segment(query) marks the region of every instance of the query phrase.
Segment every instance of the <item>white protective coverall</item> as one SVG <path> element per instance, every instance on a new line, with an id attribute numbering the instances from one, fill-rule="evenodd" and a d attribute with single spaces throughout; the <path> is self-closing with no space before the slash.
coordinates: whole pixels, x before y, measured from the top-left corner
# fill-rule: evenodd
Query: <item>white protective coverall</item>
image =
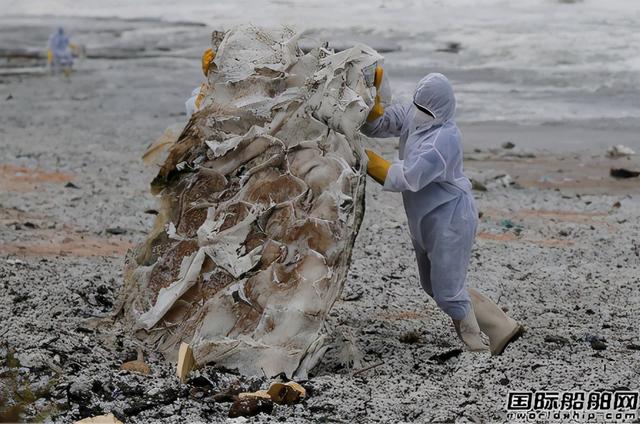
<path id="1" fill-rule="evenodd" d="M 395 104 L 386 109 L 384 115 L 373 122 L 365 124 L 361 130 L 370 137 L 386 137 L 399 136 L 399 159 L 394 161 L 390 167 L 384 185 L 384 190 L 402 193 L 411 236 L 416 253 L 421 283 L 426 292 L 433 297 L 439 307 L 454 320 L 463 320 L 472 305 L 465 284 L 466 276 L 477 225 L 477 213 L 471 191 L 471 181 L 463 174 L 461 136 L 454 119 L 455 111 L 455 99 L 452 86 L 443 74 L 431 73 L 419 82 L 414 95 L 413 104 Z M 428 115 L 418 109 L 416 105 L 431 112 L 436 119 L 425 119 Z"/>
<path id="2" fill-rule="evenodd" d="M 49 38 L 48 47 L 52 55 L 52 65 L 54 69 L 65 68 L 71 68 L 73 64 L 73 58 L 68 37 L 66 35 L 63 28 L 59 27 Z"/>

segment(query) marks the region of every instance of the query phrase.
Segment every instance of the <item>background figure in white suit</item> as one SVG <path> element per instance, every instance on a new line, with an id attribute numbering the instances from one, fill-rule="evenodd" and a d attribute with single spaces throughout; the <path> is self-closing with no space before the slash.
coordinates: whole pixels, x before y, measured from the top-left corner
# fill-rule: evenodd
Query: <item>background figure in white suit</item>
<path id="1" fill-rule="evenodd" d="M 73 57 L 72 50 L 75 46 L 69 40 L 62 27 L 59 27 L 50 37 L 48 42 L 47 61 L 53 73 L 56 73 L 62 70 L 67 77 L 71 72 L 74 60 Z"/>

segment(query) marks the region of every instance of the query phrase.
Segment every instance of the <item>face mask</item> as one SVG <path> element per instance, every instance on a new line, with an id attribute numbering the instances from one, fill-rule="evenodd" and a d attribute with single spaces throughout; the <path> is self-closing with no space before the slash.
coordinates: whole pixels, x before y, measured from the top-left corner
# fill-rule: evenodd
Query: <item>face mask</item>
<path id="1" fill-rule="evenodd" d="M 414 105 L 413 112 L 413 116 L 410 127 L 412 132 L 420 128 L 429 128 L 433 123 L 435 119 L 430 115 L 418 109 Z"/>

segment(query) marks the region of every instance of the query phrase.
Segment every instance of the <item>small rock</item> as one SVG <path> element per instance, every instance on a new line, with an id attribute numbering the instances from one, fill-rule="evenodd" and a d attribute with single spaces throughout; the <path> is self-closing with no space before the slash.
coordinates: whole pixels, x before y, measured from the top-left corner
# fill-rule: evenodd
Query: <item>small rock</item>
<path id="1" fill-rule="evenodd" d="M 592 349 L 599 351 L 604 350 L 607 348 L 607 344 L 602 340 L 594 340 L 590 342 Z"/>
<path id="2" fill-rule="evenodd" d="M 228 418 L 247 417 L 255 416 L 261 413 L 271 414 L 273 410 L 273 401 L 266 399 L 255 397 L 248 397 L 244 398 L 237 398 L 231 406 L 228 413 Z"/>
<path id="3" fill-rule="evenodd" d="M 640 172 L 636 171 L 629 170 L 624 168 L 611 168 L 610 171 L 610 175 L 615 178 L 622 179 L 635 178 L 639 176 L 640 176 Z"/>
<path id="4" fill-rule="evenodd" d="M 224 391 L 226 392 L 221 392 L 213 395 L 213 400 L 218 403 L 223 403 L 234 402 L 237 398 L 238 395 L 228 391 Z"/>
<path id="5" fill-rule="evenodd" d="M 512 149 L 516 146 L 515 145 L 513 142 L 509 141 L 502 143 L 501 146 L 504 149 Z"/>
<path id="6" fill-rule="evenodd" d="M 215 394 L 213 396 L 214 401 L 219 403 L 234 402 L 238 397 L 239 394 L 248 390 L 237 382 L 225 390 Z"/>
<path id="7" fill-rule="evenodd" d="M 420 333 L 416 330 L 411 330 L 400 335 L 399 340 L 401 342 L 407 344 L 416 344 L 421 342 L 422 341 L 422 337 Z"/>
<path id="8" fill-rule="evenodd" d="M 555 343 L 561 345 L 568 344 L 569 340 L 561 336 L 553 335 L 549 335 L 545 336 L 544 341 L 550 343 Z"/>
<path id="9" fill-rule="evenodd" d="M 113 305 L 112 301 L 106 296 L 103 294 L 99 293 L 94 296 L 95 300 L 105 308 L 107 309 L 111 309 Z"/>
<path id="10" fill-rule="evenodd" d="M 591 335 L 587 334 L 585 337 L 585 340 L 590 343 L 594 341 L 601 341 L 606 342 L 606 339 L 601 336 L 597 335 Z"/>
<path id="11" fill-rule="evenodd" d="M 500 223 L 500 225 L 507 229 L 510 229 L 514 227 L 514 226 L 513 222 L 509 219 L 503 219 Z"/>
<path id="12" fill-rule="evenodd" d="M 66 188 L 78 189 L 81 188 L 72 182 L 67 182 L 65 185 Z"/>
<path id="13" fill-rule="evenodd" d="M 433 360 L 434 360 L 440 363 L 444 363 L 450 359 L 458 356 L 462 353 L 462 349 L 454 349 L 449 351 L 438 354 L 434 354 L 428 359 Z"/>
<path id="14" fill-rule="evenodd" d="M 207 377 L 200 375 L 189 379 L 188 384 L 194 387 L 209 389 L 213 388 L 213 384 Z"/>
<path id="15" fill-rule="evenodd" d="M 206 390 L 203 389 L 198 387 L 193 387 L 189 390 L 189 394 L 191 398 L 196 399 L 200 399 L 204 398 L 206 394 Z"/>
<path id="16" fill-rule="evenodd" d="M 471 178 L 472 188 L 472 190 L 484 192 L 488 191 L 487 187 L 481 182 L 473 178 Z"/>
<path id="17" fill-rule="evenodd" d="M 107 228 L 105 231 L 110 234 L 117 235 L 125 234 L 127 231 L 127 230 L 120 227 L 114 227 L 112 228 Z"/>
<path id="18" fill-rule="evenodd" d="M 342 296 L 342 300 L 347 302 L 352 301 L 356 301 L 362 298 L 363 294 L 363 290 L 361 289 L 353 289 L 347 288 L 344 292 Z"/>

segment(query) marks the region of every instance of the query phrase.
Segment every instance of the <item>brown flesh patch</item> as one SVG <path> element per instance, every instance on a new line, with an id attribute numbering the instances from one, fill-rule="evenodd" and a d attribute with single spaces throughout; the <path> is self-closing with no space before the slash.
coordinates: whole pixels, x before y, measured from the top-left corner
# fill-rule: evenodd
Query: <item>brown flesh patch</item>
<path id="1" fill-rule="evenodd" d="M 149 291 L 152 295 L 151 303 L 155 303 L 160 289 L 167 287 L 173 283 L 178 277 L 183 258 L 189 256 L 199 249 L 198 244 L 195 240 L 188 240 L 186 241 L 175 241 L 173 247 L 168 250 L 166 254 L 161 257 L 162 261 L 159 260 L 151 272 L 149 283 Z"/>

